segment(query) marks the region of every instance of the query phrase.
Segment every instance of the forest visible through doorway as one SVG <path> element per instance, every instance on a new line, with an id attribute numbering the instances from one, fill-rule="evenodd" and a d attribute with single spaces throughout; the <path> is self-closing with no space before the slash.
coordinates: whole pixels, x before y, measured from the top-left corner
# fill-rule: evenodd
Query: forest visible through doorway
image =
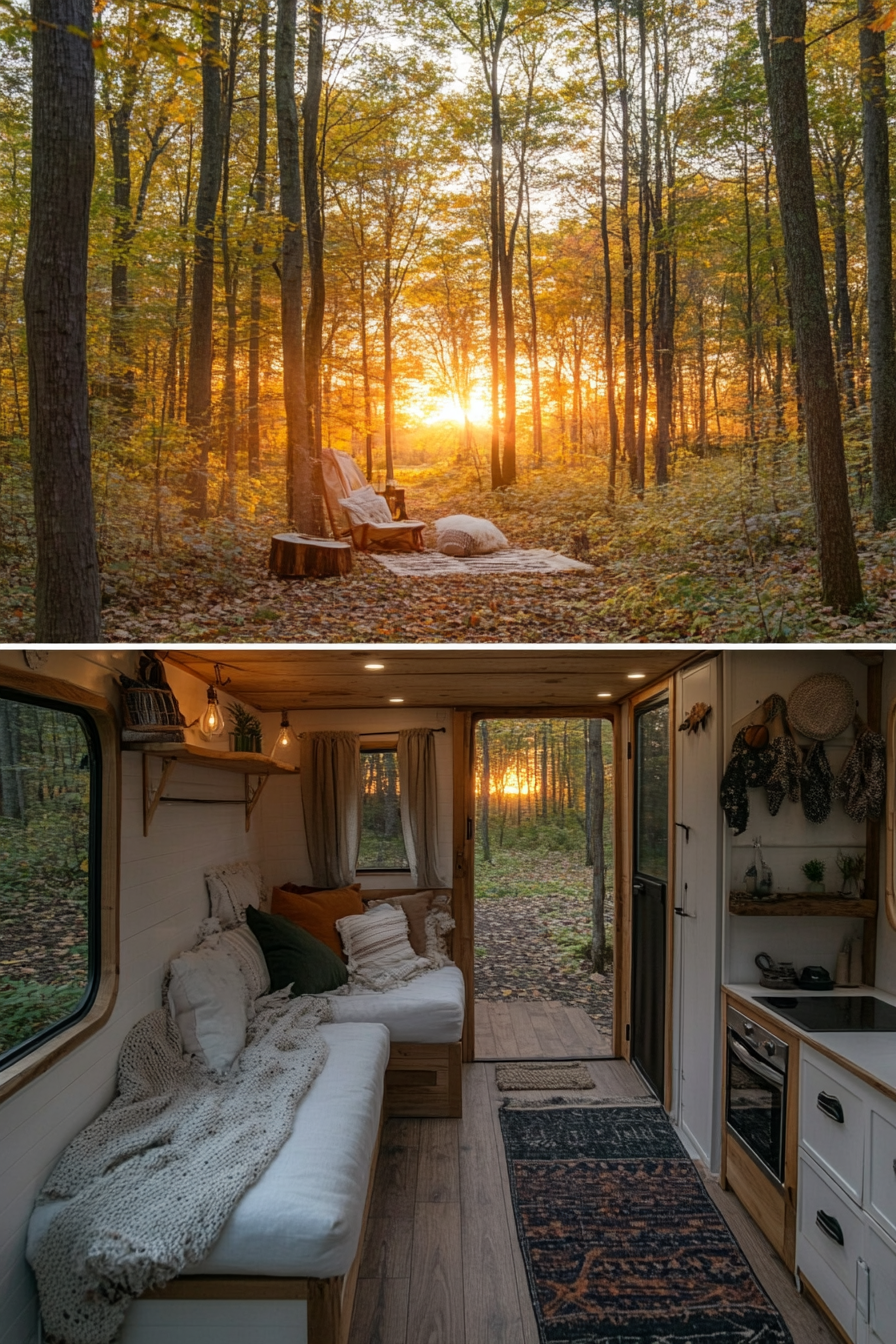
<path id="1" fill-rule="evenodd" d="M 613 1018 L 613 735 L 611 722 L 599 718 L 481 719 L 475 732 L 476 844 L 474 945 L 477 1055 L 611 1054 Z"/>

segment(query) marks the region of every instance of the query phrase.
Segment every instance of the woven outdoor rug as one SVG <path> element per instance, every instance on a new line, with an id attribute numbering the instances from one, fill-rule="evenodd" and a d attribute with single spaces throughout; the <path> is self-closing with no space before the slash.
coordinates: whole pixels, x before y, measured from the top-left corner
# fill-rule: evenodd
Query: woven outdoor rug
<path id="1" fill-rule="evenodd" d="M 505 1102 L 500 1111 L 516 1224 L 542 1344 L 758 1344 L 793 1344 L 788 1329 L 763 1291 L 659 1105 L 589 1105 L 572 1108 L 520 1109 Z"/>
<path id="2" fill-rule="evenodd" d="M 534 1062 L 522 1064 L 500 1064 L 496 1066 L 496 1080 L 498 1088 L 503 1091 L 511 1091 L 549 1089 L 591 1089 L 596 1086 L 585 1065 L 577 1063 Z"/>
<path id="3" fill-rule="evenodd" d="M 509 549 L 490 554 L 459 557 L 445 555 L 437 551 L 426 551 L 421 553 L 375 554 L 370 556 L 395 575 L 403 577 L 440 577 L 444 576 L 507 573 L 550 573 L 572 571 L 591 571 L 593 566 L 546 549 Z"/>

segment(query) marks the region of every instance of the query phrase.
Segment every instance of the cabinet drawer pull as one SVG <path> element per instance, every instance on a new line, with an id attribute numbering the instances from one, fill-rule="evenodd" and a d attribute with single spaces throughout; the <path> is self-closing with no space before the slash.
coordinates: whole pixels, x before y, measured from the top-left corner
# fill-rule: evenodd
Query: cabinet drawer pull
<path id="1" fill-rule="evenodd" d="M 842 1105 L 837 1097 L 820 1092 L 817 1097 L 817 1108 L 830 1118 L 839 1123 L 844 1123 L 844 1114 Z"/>
<path id="2" fill-rule="evenodd" d="M 842 1247 L 844 1244 L 844 1237 L 841 1226 L 836 1218 L 820 1210 L 816 1213 L 816 1225 L 832 1240 Z"/>

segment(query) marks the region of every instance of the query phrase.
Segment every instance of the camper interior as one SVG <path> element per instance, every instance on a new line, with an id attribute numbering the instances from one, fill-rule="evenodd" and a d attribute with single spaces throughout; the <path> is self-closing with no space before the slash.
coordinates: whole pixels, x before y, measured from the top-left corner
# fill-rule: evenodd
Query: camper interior
<path id="1" fill-rule="evenodd" d="M 578 1249 L 535 1227 L 519 1181 L 532 1147 L 526 1116 L 632 1106 L 667 1123 L 743 1253 L 775 1320 L 737 1335 L 745 1340 L 896 1342 L 896 943 L 892 891 L 894 836 L 877 760 L 856 750 L 882 732 L 892 781 L 896 653 L 826 649 L 422 649 L 380 647 L 368 650 L 170 649 L 159 656 L 183 724 L 138 726 L 120 678 L 140 683 L 136 651 L 0 651 L 0 826 L 2 959 L 0 1344 L 57 1338 L 68 1311 L 66 1234 L 83 1250 L 79 1197 L 91 1151 L 83 1147 L 46 1183 L 65 1149 L 108 1111 L 119 1087 L 150 1087 L 140 1039 L 174 1062 L 164 1084 L 183 1111 L 182 1149 L 158 1136 L 141 1158 L 144 1183 L 200 1192 L 192 1252 L 161 1279 L 133 1252 L 128 1293 L 105 1278 L 69 1338 L 228 1344 L 492 1344 L 609 1337 L 573 1333 Z M 583 1064 L 584 1081 L 499 1089 L 500 1032 L 477 1052 L 475 978 L 476 724 L 488 716 L 607 720 L 612 740 L 612 1029 L 604 1058 L 584 1047 L 570 1016 L 542 1022 L 559 1048 L 532 1047 L 529 1060 Z M 347 977 L 338 937 L 306 1002 L 275 993 L 284 919 L 320 892 L 338 892 L 349 985 Z M 190 1093 L 180 1054 L 191 1032 L 226 1079 L 242 1068 L 243 1092 Z M 127 1137 L 100 1119 L 110 1212 L 124 1202 Z M 623 1163 L 611 1244 L 629 1246 L 644 1211 Z M 692 1206 L 668 1233 L 656 1283 L 676 1283 L 676 1247 L 690 1236 Z M 780 702 L 793 702 L 794 732 L 774 728 Z M 226 1123 L 195 1121 L 226 1094 Z M 297 1067 L 271 1069 L 271 1040 Z M 217 956 L 229 964 L 244 958 L 233 992 Z M 229 1042 L 239 1012 L 246 1064 Z M 675 1322 L 675 1303 L 658 1296 L 651 1309 Z M 686 1313 L 669 1338 L 711 1338 L 688 1330 Z M 393 961 L 375 959 L 371 940 L 396 950 Z M 594 1321 L 623 1307 L 588 1303 Z M 381 833 L 381 803 L 401 812 Z M 362 775 L 372 810 L 356 804 Z M 233 1006 L 254 974 L 256 992 Z M 339 801 L 346 776 L 354 803 Z"/>

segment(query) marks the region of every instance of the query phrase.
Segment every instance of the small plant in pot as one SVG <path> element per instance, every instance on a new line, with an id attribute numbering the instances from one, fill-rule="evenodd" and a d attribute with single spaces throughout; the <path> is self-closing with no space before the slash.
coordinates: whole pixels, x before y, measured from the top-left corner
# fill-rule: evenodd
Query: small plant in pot
<path id="1" fill-rule="evenodd" d="M 845 897 L 858 900 L 863 895 L 864 883 L 865 856 L 860 854 L 850 855 L 838 851 L 837 860 L 837 865 L 842 881 L 840 894 Z"/>
<path id="2" fill-rule="evenodd" d="M 801 870 L 806 879 L 806 891 L 811 894 L 823 894 L 825 890 L 824 878 L 825 870 L 825 862 L 818 859 L 810 859 L 802 865 Z"/>
<path id="3" fill-rule="evenodd" d="M 261 752 L 262 746 L 261 724 L 258 718 L 239 702 L 227 706 L 227 710 L 232 722 L 232 729 L 230 733 L 230 744 L 233 751 Z"/>

